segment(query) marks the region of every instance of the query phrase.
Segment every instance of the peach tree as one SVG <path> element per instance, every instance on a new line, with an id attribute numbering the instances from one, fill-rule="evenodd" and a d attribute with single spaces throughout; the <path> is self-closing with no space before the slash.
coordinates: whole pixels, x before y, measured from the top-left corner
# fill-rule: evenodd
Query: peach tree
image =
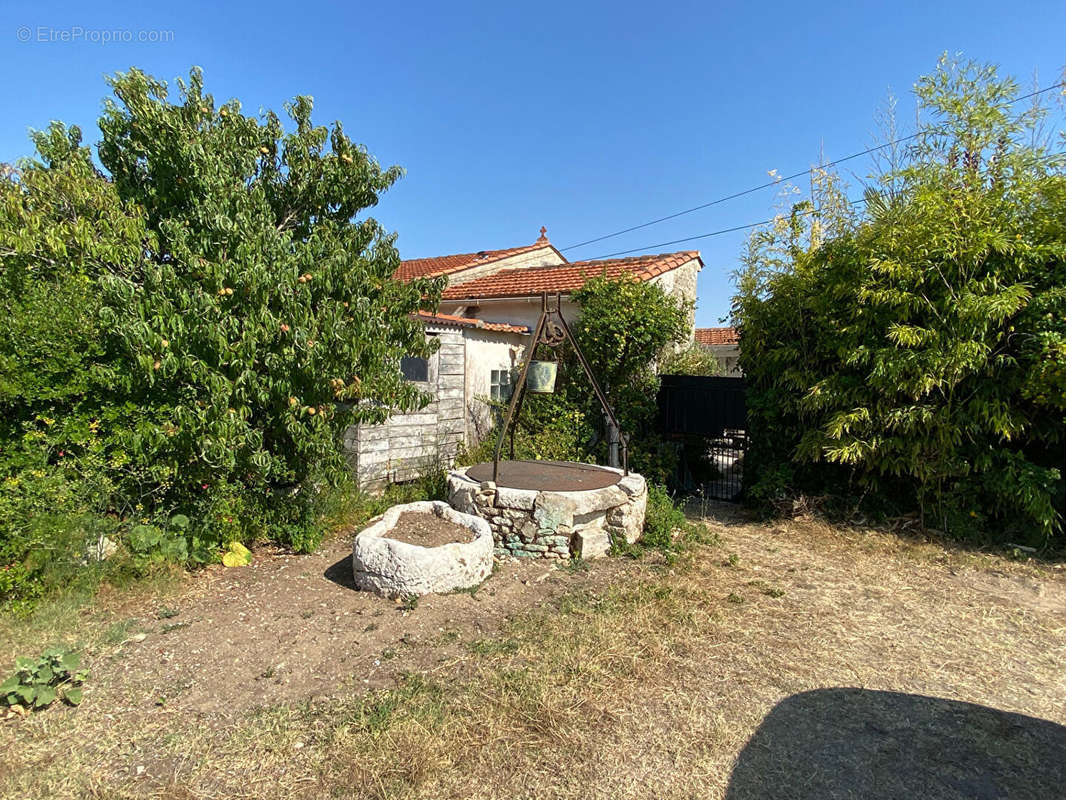
<path id="1" fill-rule="evenodd" d="M 365 213 L 401 175 L 399 167 L 384 168 L 345 135 L 339 122 L 328 128 L 311 123 L 312 99 L 300 96 L 287 106 L 288 124 L 272 112 L 247 116 L 236 99 L 217 105 L 195 68 L 172 100 L 167 85 L 135 69 L 110 79 L 115 97 L 105 103 L 98 155 L 122 201 L 143 209 L 147 230 L 142 257 L 125 261 L 99 279 L 106 348 L 117 357 L 99 365 L 107 384 L 142 412 L 126 437 L 134 459 L 153 466 L 153 481 L 139 489 L 154 507 L 188 514 L 200 528 L 222 542 L 264 535 L 301 550 L 314 546 L 323 503 L 347 474 L 338 439 L 348 424 L 385 419 L 393 409 L 414 407 L 425 401 L 401 376 L 398 364 L 404 354 L 426 352 L 425 336 L 411 313 L 434 303 L 440 286 L 427 282 L 399 283 L 391 278 L 398 264 L 395 237 Z"/>

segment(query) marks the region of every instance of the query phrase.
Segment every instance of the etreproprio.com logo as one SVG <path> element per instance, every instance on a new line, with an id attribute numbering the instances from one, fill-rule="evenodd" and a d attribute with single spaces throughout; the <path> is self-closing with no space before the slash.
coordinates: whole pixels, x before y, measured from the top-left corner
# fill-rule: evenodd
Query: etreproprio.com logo
<path id="1" fill-rule="evenodd" d="M 127 43 L 165 43 L 174 41 L 174 30 L 143 30 L 111 28 L 93 28 L 78 26 L 57 27 L 53 26 L 23 26 L 16 28 L 16 40 L 25 43 L 77 43 L 104 44 Z"/>

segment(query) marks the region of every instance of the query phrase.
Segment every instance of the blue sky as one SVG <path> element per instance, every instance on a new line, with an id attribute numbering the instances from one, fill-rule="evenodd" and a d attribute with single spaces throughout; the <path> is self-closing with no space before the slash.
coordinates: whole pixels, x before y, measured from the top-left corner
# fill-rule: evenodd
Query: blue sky
<path id="1" fill-rule="evenodd" d="M 405 258 L 530 244 L 543 223 L 560 248 L 763 183 L 769 169 L 796 172 L 816 163 L 820 150 L 830 159 L 863 149 L 877 140 L 874 116 L 890 90 L 899 96 L 903 131 L 910 131 L 912 83 L 946 50 L 997 63 L 1028 85 L 1037 70 L 1043 85 L 1054 82 L 1065 61 L 1066 2 L 956 2 L 690 3 L 582 2 L 519 4 L 498 2 L 297 4 L 260 2 L 184 3 L 4 3 L 0 13 L 0 63 L 7 78 L 0 87 L 0 162 L 30 154 L 27 131 L 57 119 L 82 125 L 90 142 L 96 142 L 95 122 L 106 90 L 103 76 L 135 65 L 169 82 L 199 64 L 217 101 L 238 97 L 246 109 L 275 108 L 298 93 L 314 95 L 317 122 L 339 121 L 383 163 L 403 165 L 408 174 L 381 202 L 374 215 L 399 234 L 398 247 Z M 564 252 L 572 261 L 635 248 L 657 253 L 653 244 L 768 218 L 775 210 L 775 191 L 771 189 L 608 241 Z M 731 281 L 746 234 L 738 233 L 665 249 L 701 249 L 706 266 L 700 278 L 697 323 L 714 326 L 729 311 Z M 103 31 L 168 32 L 163 42 L 103 42 Z M 869 173 L 870 163 L 859 159 L 847 165 L 859 179 Z"/>

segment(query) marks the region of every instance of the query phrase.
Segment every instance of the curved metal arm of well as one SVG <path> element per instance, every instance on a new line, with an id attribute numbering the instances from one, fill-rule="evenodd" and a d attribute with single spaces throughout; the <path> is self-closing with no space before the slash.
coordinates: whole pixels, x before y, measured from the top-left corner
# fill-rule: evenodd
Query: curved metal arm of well
<path id="1" fill-rule="evenodd" d="M 509 403 L 507 414 L 498 434 L 493 461 L 493 481 L 497 482 L 501 450 L 508 431 L 524 396 L 526 380 L 529 366 L 534 357 L 537 345 L 542 344 L 555 348 L 569 338 L 579 362 L 584 370 L 604 411 L 617 433 L 622 453 L 623 474 L 628 475 L 628 438 L 622 431 L 614 412 L 561 312 L 561 293 L 555 293 L 555 307 L 549 310 L 548 293 L 542 293 L 542 309 L 525 355 L 516 386 Z M 513 439 L 511 457 L 513 458 Z"/>

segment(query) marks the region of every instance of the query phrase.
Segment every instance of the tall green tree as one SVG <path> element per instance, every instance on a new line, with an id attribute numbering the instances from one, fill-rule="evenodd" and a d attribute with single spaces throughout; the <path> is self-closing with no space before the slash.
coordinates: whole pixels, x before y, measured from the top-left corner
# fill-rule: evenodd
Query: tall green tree
<path id="1" fill-rule="evenodd" d="M 1018 86 L 989 66 L 945 60 L 914 87 L 925 123 L 909 158 L 867 190 L 867 216 L 860 221 L 822 210 L 846 208 L 835 188 L 827 194 L 833 202 L 798 207 L 776 228 L 753 236 L 734 309 L 742 334 L 742 362 L 752 390 L 753 496 L 765 498 L 778 491 L 847 491 L 919 508 L 933 525 L 961 532 L 987 522 L 986 531 L 1019 521 L 1038 539 L 1059 529 L 1063 507 L 1058 458 L 1065 431 L 1053 384 L 1061 366 L 1061 296 L 1066 239 L 1062 223 L 1062 161 L 1037 134 L 1046 114 L 1040 106 L 1017 107 Z M 817 223 L 828 236 L 809 235 Z"/>
<path id="2" fill-rule="evenodd" d="M 99 155 L 122 199 L 142 207 L 156 243 L 146 258 L 104 277 L 102 315 L 123 366 L 111 378 L 138 403 L 153 410 L 153 424 L 139 431 L 136 445 L 144 457 L 169 466 L 173 502 L 179 504 L 203 491 L 212 499 L 207 512 L 218 521 L 243 519 L 273 529 L 275 537 L 298 547 L 311 546 L 318 498 L 345 473 L 337 442 L 340 431 L 353 422 L 383 420 L 393 409 L 413 407 L 424 401 L 397 369 L 402 355 L 426 350 L 424 334 L 411 313 L 436 302 L 440 286 L 422 280 L 404 284 L 391 280 L 399 261 L 394 238 L 364 213 L 402 175 L 399 167 L 384 168 L 345 135 L 339 122 L 328 128 L 311 123 L 312 99 L 300 96 L 286 107 L 292 126 L 287 132 L 276 115 L 246 116 L 237 101 L 216 105 L 196 69 L 178 85 L 178 100 L 171 103 L 166 85 L 135 69 L 110 80 L 116 99 L 106 102 Z"/>
<path id="3" fill-rule="evenodd" d="M 435 305 L 441 286 L 433 281 L 397 282 L 391 278 L 399 260 L 392 235 L 366 213 L 401 175 L 399 167 L 383 168 L 336 123 L 327 128 L 312 123 L 312 99 L 300 96 L 286 106 L 287 122 L 271 112 L 246 116 L 237 100 L 216 104 L 195 68 L 172 96 L 167 85 L 135 69 L 109 80 L 115 95 L 104 104 L 97 168 L 77 129 L 57 124 L 35 137 L 40 157 L 8 170 L 0 184 L 0 301 L 12 322 L 0 336 L 0 404 L 5 408 L 3 456 L 16 452 L 33 432 L 38 467 L 75 463 L 80 440 L 59 430 L 71 419 L 109 443 L 92 465 L 96 479 L 111 488 L 94 510 L 146 520 L 180 512 L 193 520 L 189 530 L 209 543 L 266 536 L 301 549 L 315 545 L 324 499 L 348 475 L 338 441 L 343 430 L 354 422 L 383 420 L 397 408 L 410 409 L 427 401 L 400 374 L 402 355 L 427 352 L 426 338 L 412 312 Z"/>

